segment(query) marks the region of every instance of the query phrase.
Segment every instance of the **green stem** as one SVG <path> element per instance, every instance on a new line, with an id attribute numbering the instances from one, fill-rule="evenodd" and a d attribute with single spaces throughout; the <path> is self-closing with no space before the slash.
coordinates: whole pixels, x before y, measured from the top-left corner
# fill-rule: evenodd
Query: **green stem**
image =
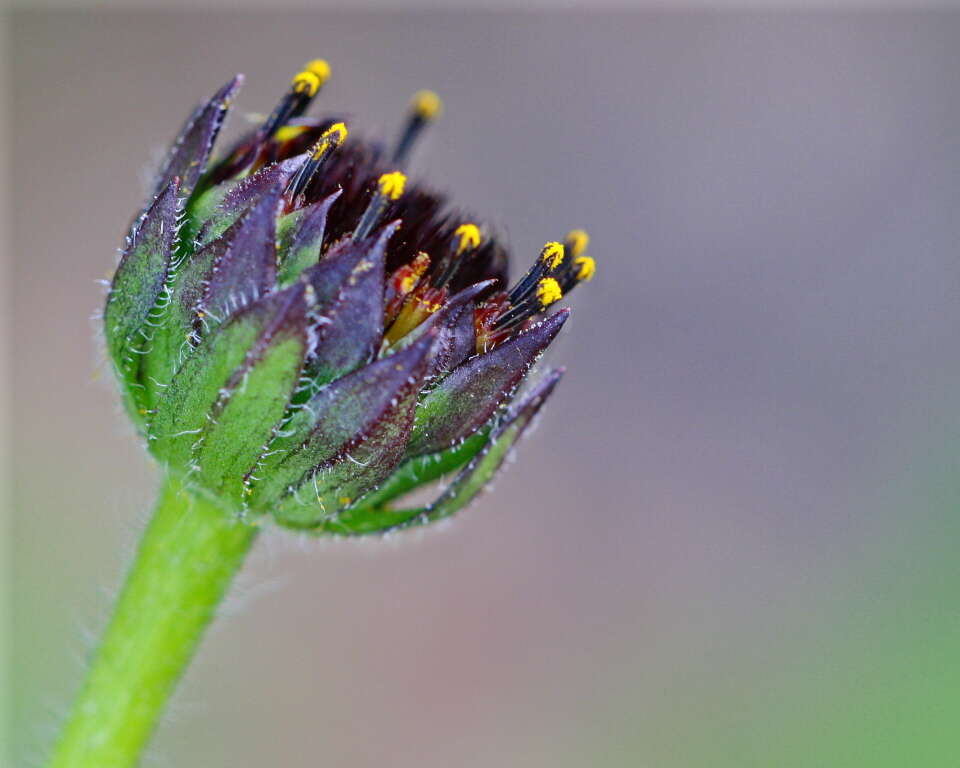
<path id="1" fill-rule="evenodd" d="M 240 522 L 227 510 L 184 489 L 181 481 L 171 474 L 165 481 L 153 517 L 146 530 L 112 618 L 85 682 L 53 753 L 49 768 L 125 768 L 136 765 L 177 681 L 190 660 L 205 629 L 255 538 L 256 529 Z"/>

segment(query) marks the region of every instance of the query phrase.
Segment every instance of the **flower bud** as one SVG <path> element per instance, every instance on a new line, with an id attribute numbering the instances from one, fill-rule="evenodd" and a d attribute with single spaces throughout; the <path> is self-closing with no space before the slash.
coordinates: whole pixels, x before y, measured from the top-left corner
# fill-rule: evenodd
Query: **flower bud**
<path id="1" fill-rule="evenodd" d="M 329 535 L 357 535 L 430 522 L 461 509 L 484 487 L 556 385 L 562 372 L 552 371 L 526 395 L 517 395 L 531 367 L 561 329 L 570 311 L 547 312 L 578 283 L 591 279 L 596 265 L 585 253 L 587 234 L 575 229 L 565 243 L 549 242 L 527 273 L 511 288 L 506 279 L 507 251 L 491 232 L 447 206 L 442 197 L 408 179 L 402 169 L 417 136 L 440 114 L 440 99 L 428 91 L 414 99 L 408 120 L 392 152 L 358 138 L 339 119 L 304 116 L 330 72 L 308 66 L 294 79 L 266 121 L 213 160 L 213 145 L 243 78 L 235 78 L 191 114 L 162 165 L 150 200 L 132 227 L 109 290 L 104 316 L 105 341 L 131 416 L 153 455 L 171 471 L 183 475 L 197 492 L 211 494 L 244 516 L 270 515 L 282 525 Z M 402 494 L 447 475 L 455 477 L 432 505 L 411 509 L 395 506 Z"/>

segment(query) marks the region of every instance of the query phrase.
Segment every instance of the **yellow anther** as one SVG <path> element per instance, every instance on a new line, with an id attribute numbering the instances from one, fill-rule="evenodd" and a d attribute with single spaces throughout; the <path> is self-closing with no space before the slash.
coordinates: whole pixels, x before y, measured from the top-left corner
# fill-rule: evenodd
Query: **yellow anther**
<path id="1" fill-rule="evenodd" d="M 381 175 L 378 181 L 378 187 L 381 194 L 391 200 L 396 200 L 400 198 L 404 191 L 406 180 L 406 176 L 401 172 L 395 171 Z"/>
<path id="2" fill-rule="evenodd" d="M 345 139 L 348 132 L 343 122 L 335 124 L 325 131 L 315 145 L 310 156 L 315 160 L 321 160 L 330 150 L 335 149 L 341 145 Z"/>
<path id="3" fill-rule="evenodd" d="M 442 112 L 443 106 L 442 101 L 439 96 L 435 92 L 428 90 L 421 90 L 414 95 L 411 101 L 411 111 L 417 116 L 424 120 L 433 120 L 439 117 Z"/>
<path id="4" fill-rule="evenodd" d="M 582 229 L 574 229 L 567 234 L 565 240 L 570 245 L 571 254 L 575 257 L 580 256 L 586 249 L 589 244 L 590 239 L 588 233 Z"/>
<path id="5" fill-rule="evenodd" d="M 471 222 L 458 226 L 453 235 L 459 239 L 457 244 L 456 253 L 458 256 L 468 250 L 477 248 L 480 244 L 481 240 L 481 234 L 479 228 Z"/>
<path id="6" fill-rule="evenodd" d="M 274 138 L 275 140 L 282 143 L 296 138 L 302 134 L 307 130 L 306 126 L 290 125 L 280 127 L 275 133 Z"/>
<path id="7" fill-rule="evenodd" d="M 547 277 L 542 279 L 538 282 L 536 294 L 541 306 L 544 309 L 562 298 L 562 290 L 557 280 L 551 277 Z"/>
<path id="8" fill-rule="evenodd" d="M 438 302 L 428 300 L 421 297 L 415 297 L 415 303 L 420 307 L 428 314 L 432 314 L 440 310 L 443 305 Z"/>
<path id="9" fill-rule="evenodd" d="M 351 497 L 343 496 L 345 497 L 340 497 L 338 500 L 341 505 L 346 505 L 350 504 L 352 500 Z"/>
<path id="10" fill-rule="evenodd" d="M 420 251 L 408 266 L 402 268 L 397 273 L 402 275 L 396 288 L 402 297 L 412 292 L 428 269 L 431 262 L 427 253 Z"/>
<path id="11" fill-rule="evenodd" d="M 317 93 L 322 83 L 317 75 L 309 71 L 305 70 L 296 74 L 291 82 L 294 91 L 298 93 L 305 93 L 311 97 Z"/>
<path id="12" fill-rule="evenodd" d="M 328 139 L 337 146 L 343 143 L 348 134 L 348 130 L 343 122 L 338 122 L 329 127 L 320 137 L 324 139 Z"/>
<path id="13" fill-rule="evenodd" d="M 329 79 L 331 75 L 331 71 L 329 63 L 323 59 L 313 59 L 304 66 L 304 71 L 309 72 L 317 77 L 320 86 L 324 85 Z"/>
<path id="14" fill-rule="evenodd" d="M 541 258 L 550 270 L 554 270 L 562 264 L 565 253 L 564 245 L 558 242 L 547 242 L 541 252 Z"/>
<path id="15" fill-rule="evenodd" d="M 578 281 L 590 281 L 594 276 L 596 269 L 595 260 L 588 256 L 581 256 L 576 258 L 574 263 L 576 268 L 576 277 Z"/>

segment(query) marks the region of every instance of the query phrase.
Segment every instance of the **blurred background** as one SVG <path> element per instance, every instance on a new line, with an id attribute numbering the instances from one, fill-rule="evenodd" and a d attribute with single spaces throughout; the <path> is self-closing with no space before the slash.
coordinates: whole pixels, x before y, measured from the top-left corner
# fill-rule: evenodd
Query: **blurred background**
<path id="1" fill-rule="evenodd" d="M 412 92 L 429 86 L 445 97 L 446 114 L 416 153 L 415 172 L 507 231 L 520 272 L 544 243 L 577 226 L 591 231 L 599 277 L 573 297 L 574 316 L 548 358 L 570 370 L 539 425 L 495 490 L 448 526 L 382 540 L 317 543 L 272 530 L 264 536 L 152 744 L 148 766 L 524 767 L 954 766 L 960 746 L 960 558 L 960 343 L 960 15 L 949 13 L 496 12 L 135 13 L 20 11 L 10 16 L 8 114 L 12 252 L 4 320 L 11 333 L 12 443 L 14 447 L 12 737 L 14 766 L 38 765 L 74 690 L 150 507 L 157 477 L 122 417 L 93 322 L 126 225 L 143 197 L 145 179 L 190 108 L 238 70 L 249 76 L 230 129 L 243 128 L 243 112 L 267 112 L 303 60 L 330 58 L 335 73 L 318 106 L 350 114 L 351 131 L 393 136 Z"/>

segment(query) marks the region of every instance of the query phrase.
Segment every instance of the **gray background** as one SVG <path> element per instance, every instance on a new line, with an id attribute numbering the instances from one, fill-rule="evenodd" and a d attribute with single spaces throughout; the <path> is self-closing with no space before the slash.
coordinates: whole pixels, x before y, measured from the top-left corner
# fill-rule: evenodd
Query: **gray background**
<path id="1" fill-rule="evenodd" d="M 324 55 L 335 69 L 320 104 L 353 114 L 352 130 L 394 132 L 410 93 L 429 86 L 445 96 L 446 115 L 417 153 L 416 170 L 508 231 L 520 271 L 543 243 L 578 225 L 591 230 L 599 277 L 573 297 L 574 317 L 549 357 L 570 370 L 538 429 L 493 493 L 448 527 L 382 541 L 319 544 L 272 532 L 262 539 L 227 612 L 208 639 L 151 751 L 152 764 L 175 766 L 693 766 L 906 764 L 956 754 L 957 663 L 954 454 L 960 432 L 958 326 L 960 206 L 960 17 L 949 14 L 822 14 L 604 13 L 22 14 L 12 17 L 13 271 L 12 311 L 15 472 L 14 735 L 18 765 L 36 762 L 65 707 L 148 510 L 156 478 L 119 413 L 92 322 L 125 225 L 142 197 L 144 175 L 192 105 L 239 69 L 249 76 L 239 109 L 265 113 L 304 59 Z"/>

